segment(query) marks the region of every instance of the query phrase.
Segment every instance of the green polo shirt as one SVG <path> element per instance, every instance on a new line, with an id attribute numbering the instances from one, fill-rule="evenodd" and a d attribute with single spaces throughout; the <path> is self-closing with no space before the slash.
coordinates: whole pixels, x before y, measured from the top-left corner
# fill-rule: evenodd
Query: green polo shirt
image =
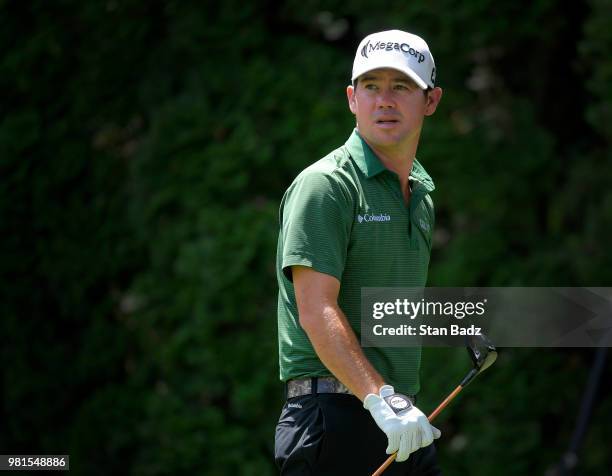
<path id="1" fill-rule="evenodd" d="M 278 305 L 278 326 L 280 377 L 282 381 L 313 376 L 331 376 L 330 372 L 318 358 L 306 334 L 300 325 L 291 275 L 291 266 L 302 265 L 337 278 L 341 283 L 338 301 L 356 335 L 360 339 L 361 287 L 420 287 L 426 284 L 434 221 L 433 204 L 429 195 L 434 188 L 433 181 L 415 158 L 410 177 L 412 193 L 409 205 L 405 204 L 397 175 L 386 168 L 355 130 L 345 144 L 301 172 L 284 194 L 280 207 L 280 227 L 276 265 L 279 288 Z M 363 352 L 382 377 L 398 391 L 408 394 L 418 394 L 421 349 L 412 347 L 398 348 L 365 347 Z"/>

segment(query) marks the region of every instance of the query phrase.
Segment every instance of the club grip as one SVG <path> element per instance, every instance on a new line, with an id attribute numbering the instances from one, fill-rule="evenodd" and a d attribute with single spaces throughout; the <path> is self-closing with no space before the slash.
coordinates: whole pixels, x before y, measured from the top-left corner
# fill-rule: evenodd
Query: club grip
<path id="1" fill-rule="evenodd" d="M 428 419 L 431 423 L 439 414 L 462 389 L 463 387 L 463 381 L 452 393 L 448 395 L 444 401 L 428 416 Z M 397 453 L 394 453 L 389 456 L 381 466 L 371 475 L 373 476 L 380 476 L 393 462 L 396 458 Z M 477 372 L 468 380 L 473 379 Z M 468 377 L 466 376 L 465 381 Z"/>

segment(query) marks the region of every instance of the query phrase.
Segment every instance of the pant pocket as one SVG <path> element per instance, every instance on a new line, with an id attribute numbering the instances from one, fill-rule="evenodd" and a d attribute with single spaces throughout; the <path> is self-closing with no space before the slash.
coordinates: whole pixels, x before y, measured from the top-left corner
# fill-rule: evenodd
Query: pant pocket
<path id="1" fill-rule="evenodd" d="M 281 475 L 305 475 L 316 474 L 317 462 L 325 435 L 325 419 L 315 396 L 309 395 L 290 399 L 284 406 L 276 428 L 275 439 L 275 460 Z"/>

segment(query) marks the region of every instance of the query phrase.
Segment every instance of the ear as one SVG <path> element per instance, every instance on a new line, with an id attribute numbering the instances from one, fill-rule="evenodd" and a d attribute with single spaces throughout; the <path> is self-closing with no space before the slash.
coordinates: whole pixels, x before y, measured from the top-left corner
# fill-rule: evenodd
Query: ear
<path id="1" fill-rule="evenodd" d="M 425 108 L 425 116 L 431 116 L 435 112 L 443 94 L 443 90 L 439 87 L 435 87 L 428 93 L 427 100 Z"/>
<path id="2" fill-rule="evenodd" d="M 349 85 L 348 87 L 347 85 L 346 91 L 349 108 L 353 114 L 356 114 L 356 104 L 355 91 L 353 86 Z"/>

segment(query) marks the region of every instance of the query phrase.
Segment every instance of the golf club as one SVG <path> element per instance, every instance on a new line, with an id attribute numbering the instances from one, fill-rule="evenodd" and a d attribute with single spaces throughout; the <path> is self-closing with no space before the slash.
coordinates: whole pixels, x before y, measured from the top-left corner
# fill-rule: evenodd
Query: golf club
<path id="1" fill-rule="evenodd" d="M 494 345 L 489 341 L 487 337 L 482 334 L 478 336 L 471 336 L 467 337 L 467 351 L 473 363 L 473 367 L 464 378 L 461 382 L 427 418 L 431 423 L 439 414 L 457 395 L 466 386 L 479 374 L 493 364 L 497 358 L 497 351 Z M 371 476 L 380 476 L 395 459 L 397 453 L 393 453 L 387 459 Z"/>

